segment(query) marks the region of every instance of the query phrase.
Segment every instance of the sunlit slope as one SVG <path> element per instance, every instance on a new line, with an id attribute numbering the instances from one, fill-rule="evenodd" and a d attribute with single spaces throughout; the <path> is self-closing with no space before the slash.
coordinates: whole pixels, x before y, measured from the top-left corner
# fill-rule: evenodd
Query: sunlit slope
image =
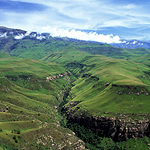
<path id="1" fill-rule="evenodd" d="M 81 77 L 76 81 L 74 83 L 75 86 L 71 90 L 69 103 L 66 106 L 70 107 L 70 111 L 76 110 L 75 113 L 80 113 L 85 111 L 91 115 L 97 115 L 114 116 L 122 114 L 139 114 L 143 113 L 145 114 L 150 113 L 149 109 L 150 105 L 149 101 L 150 97 L 149 95 L 150 93 L 150 78 L 148 74 L 150 71 L 150 69 L 144 65 L 124 60 L 118 60 L 110 58 L 99 56 L 94 56 L 90 57 L 86 57 L 82 62 L 84 64 L 89 64 L 93 66 L 89 71 L 85 71 Z M 80 102 L 76 106 L 71 108 L 70 101 L 71 100 L 72 102 L 76 101 Z"/>
<path id="2" fill-rule="evenodd" d="M 62 50 L 61 51 L 48 54 L 48 55 L 40 60 L 45 61 L 46 61 L 50 62 L 48 61 L 60 63 L 62 62 L 64 64 L 68 64 L 66 63 L 77 61 L 75 62 L 79 61 L 87 56 L 92 56 L 91 54 L 84 52 L 82 52 L 78 50 L 71 45 L 70 45 L 66 47 Z"/>
<path id="3" fill-rule="evenodd" d="M 0 124 L 0 144 L 1 149 L 12 149 L 16 148 L 21 149 L 52 149 L 50 148 L 57 149 L 61 146 L 66 146 L 67 150 L 78 145 L 80 142 L 78 138 L 76 137 L 68 130 L 60 127 L 59 120 L 59 116 L 55 108 L 57 107 L 62 100 L 64 92 L 68 88 L 70 83 L 67 79 L 67 74 L 56 79 L 52 81 L 47 80 L 47 77 L 51 76 L 52 77 L 58 74 L 66 72 L 66 69 L 54 63 L 46 63 L 32 60 L 28 59 L 10 58 L 1 58 L 0 61 Z"/>
<path id="4" fill-rule="evenodd" d="M 74 107 L 78 108 L 77 112 L 84 111 L 86 110 L 89 114 L 100 115 L 108 115 L 112 116 L 122 114 L 120 113 L 126 114 L 131 113 L 129 114 L 136 113 L 134 114 L 143 113 L 149 113 L 149 109 L 150 105 L 149 100 L 150 78 L 148 74 L 149 68 L 141 64 L 136 64 L 136 63 L 124 60 L 118 60 L 110 58 L 99 56 L 86 57 L 82 62 L 84 64 L 92 64 L 91 70 L 84 72 L 83 76 L 81 76 L 78 80 L 74 82 L 74 86 L 71 91 L 70 95 L 72 100 L 70 101 L 79 101 L 80 103 Z M 68 105 L 71 103 L 69 101 Z M 76 109 L 72 108 L 70 109 Z"/>
<path id="5" fill-rule="evenodd" d="M 11 56 L 8 55 L 0 52 L 0 58 L 7 58 Z"/>
<path id="6" fill-rule="evenodd" d="M 150 55 L 144 55 L 141 57 L 133 59 L 133 61 L 144 64 L 148 66 L 150 66 Z"/>
<path id="7" fill-rule="evenodd" d="M 78 61 L 71 59 L 66 60 L 61 58 L 70 58 L 65 51 L 60 59 L 60 63 L 67 67 L 74 75 L 78 76 L 78 79 L 72 84 L 74 85 L 71 90 L 70 94 L 68 98 L 68 104 L 65 106 L 70 109 L 68 111 L 73 114 L 79 114 L 85 112 L 91 115 L 97 115 L 114 116 L 122 114 L 130 114 L 132 118 L 137 117 L 136 115 L 131 115 L 132 114 L 139 114 L 143 113 L 145 114 L 150 113 L 149 110 L 150 105 L 149 101 L 150 97 L 150 75 L 149 77 L 150 68 L 142 64 L 120 59 L 116 59 L 98 55 L 94 56 L 90 55 L 80 59 L 76 58 Z M 59 61 L 59 54 L 54 52 L 55 60 Z M 48 59 L 49 61 L 53 61 L 53 57 L 49 56 Z M 70 103 L 73 102 L 75 102 L 75 104 Z"/>
<path id="8" fill-rule="evenodd" d="M 101 56 L 90 56 L 88 57 L 84 57 L 86 58 L 82 59 L 81 63 L 87 65 L 85 64 L 89 64 L 91 67 L 92 65 L 91 70 L 88 71 L 88 73 L 90 73 L 94 76 L 99 77 L 99 81 L 100 80 L 104 82 L 112 82 L 113 84 L 130 85 L 144 85 L 149 84 L 148 79 L 148 75 L 145 73 L 148 73 L 150 69 L 146 66 L 142 64 L 138 63 L 133 63 L 135 62 L 119 59 L 115 59 L 107 57 Z"/>
<path id="9" fill-rule="evenodd" d="M 81 52 L 78 50 L 69 46 L 62 51 L 53 53 L 48 55 L 44 58 L 41 60 L 48 62 L 55 62 L 59 63 L 64 66 L 66 66 L 66 69 L 69 69 L 72 73 L 76 74 L 80 72 L 80 77 L 84 74 L 88 74 L 96 77 L 99 78 L 98 80 L 105 83 L 106 82 L 112 82 L 113 84 L 130 85 L 141 85 L 146 86 L 150 84 L 148 81 L 150 68 L 140 63 L 134 63 L 136 62 L 120 59 L 116 59 L 99 55 L 93 55 L 83 52 Z"/>

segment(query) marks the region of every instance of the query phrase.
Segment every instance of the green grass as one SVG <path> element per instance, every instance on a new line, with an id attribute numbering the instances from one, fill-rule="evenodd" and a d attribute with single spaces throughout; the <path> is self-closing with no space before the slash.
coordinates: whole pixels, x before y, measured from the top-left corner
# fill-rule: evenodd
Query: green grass
<path id="1" fill-rule="evenodd" d="M 81 52 L 75 48 L 71 45 L 68 46 L 64 48 L 64 49 L 58 52 L 55 52 L 54 54 L 54 52 L 41 59 L 42 60 L 48 62 L 48 61 L 60 63 L 66 63 L 71 62 L 78 61 L 82 59 L 86 56 L 90 56 L 91 55 L 85 52 Z"/>
<path id="2" fill-rule="evenodd" d="M 132 59 L 136 62 L 144 64 L 148 66 L 150 66 L 150 55 L 144 55 L 138 58 L 137 58 Z"/>
<path id="3" fill-rule="evenodd" d="M 23 58 L 28 58 L 37 60 L 42 59 L 48 55 L 56 52 L 60 52 L 70 46 L 80 51 L 89 53 L 95 55 L 104 55 L 104 56 L 116 58 L 130 60 L 140 57 L 142 57 L 144 55 L 150 54 L 150 50 L 144 48 L 132 49 L 117 48 L 109 45 L 100 43 L 83 41 L 76 40 L 63 38 L 55 38 L 51 37 L 48 39 L 39 40 L 35 38 L 31 38 L 27 37 L 19 40 L 14 40 L 13 37 L 10 37 L 6 39 L 2 39 L 1 43 L 0 44 L 0 51 L 4 53 L 8 54 L 12 56 L 15 56 Z"/>
<path id="4" fill-rule="evenodd" d="M 71 90 L 68 98 L 68 102 L 67 106 L 69 106 L 71 101 L 79 101 L 80 103 L 76 106 L 70 109 L 70 111 L 74 110 L 77 107 L 81 108 L 76 112 L 76 115 L 82 112 L 87 111 L 88 115 L 109 116 L 114 116 L 118 117 L 121 113 L 124 114 L 128 114 L 134 119 L 139 116 L 132 116 L 133 113 L 138 114 L 144 113 L 145 114 L 149 114 L 150 112 L 149 110 L 150 104 L 148 101 L 150 96 L 145 94 L 150 92 L 150 77 L 148 73 L 150 70 L 146 65 L 128 60 L 118 59 L 97 55 L 93 56 L 85 53 L 82 53 L 74 48 L 68 47 L 68 49 L 64 49 L 63 51 L 54 53 L 48 56 L 42 60 L 49 61 L 55 61 L 62 64 L 74 74 L 77 78 L 75 82 L 73 82 L 73 86 Z M 89 76 L 83 78 L 83 74 L 88 74 Z M 121 95 L 117 94 L 118 91 L 124 93 Z M 106 83 L 109 83 L 109 86 L 105 86 Z M 138 95 L 141 91 L 145 91 Z M 131 92 L 133 94 L 125 94 Z M 104 112 L 110 112 L 107 114 Z"/>
<path id="5" fill-rule="evenodd" d="M 2 58 L 0 61 L 0 74 L 1 76 L 12 75 L 33 75 L 40 78 L 46 78 L 48 76 L 53 76 L 60 73 L 64 73 L 66 70 L 62 67 L 61 66 L 54 63 L 46 63 L 39 61 L 27 59 L 15 58 Z"/>
<path id="6" fill-rule="evenodd" d="M 0 103 L 0 130 L 1 128 L 0 137 L 0 143 L 1 149 L 11 149 L 16 148 L 21 149 L 24 147 L 29 150 L 32 146 L 32 149 L 44 149 L 53 147 L 57 149 L 61 144 L 65 144 L 68 149 L 77 143 L 79 139 L 73 135 L 70 131 L 59 127 L 59 123 L 58 118 L 61 118 L 57 112 L 55 107 L 61 103 L 63 99 L 63 91 L 67 90 L 70 86 L 70 78 L 68 75 L 59 78 L 52 81 L 47 81 L 46 77 L 52 77 L 58 74 L 66 72 L 66 69 L 60 65 L 55 63 L 32 60 L 28 59 L 12 58 L 0 58 Z M 72 142 L 72 146 L 67 143 Z M 54 134 L 51 133 L 54 132 Z"/>
<path id="7" fill-rule="evenodd" d="M 0 45 L 1 51 L 13 56 L 18 56 L 11 58 L 4 54 L 0 53 L 0 105 L 0 128 L 3 130 L 0 133 L 0 142 L 6 144 L 1 146 L 2 149 L 8 145 L 8 149 L 13 147 L 31 149 L 50 149 L 53 145 L 57 147 L 64 143 L 66 144 L 66 149 L 73 148 L 78 139 L 71 134 L 69 130 L 59 127 L 59 123 L 60 117 L 55 108 L 61 103 L 63 99 L 64 91 L 70 91 L 66 106 L 70 106 L 68 112 L 70 112 L 74 115 L 79 115 L 84 112 L 89 116 L 95 115 L 98 116 L 115 117 L 124 120 L 147 120 L 150 113 L 149 109 L 150 105 L 149 101 L 150 97 L 150 79 L 149 58 L 149 50 L 145 49 L 138 49 L 132 50 L 116 48 L 106 44 L 78 41 L 71 41 L 59 38 L 51 38 L 48 40 L 38 40 L 27 38 L 14 41 L 11 39 L 7 39 L 8 44 L 4 45 L 3 40 Z M 142 148 L 142 147 L 146 148 L 148 146 L 144 143 L 150 139 L 144 138 L 142 139 L 130 139 L 129 141 L 120 143 L 127 149 Z M 52 77 L 60 73 L 64 73 L 69 70 L 71 73 L 68 75 L 52 81 L 46 81 L 46 77 Z M 11 133 L 14 129 L 20 130 L 22 134 Z M 71 107 L 70 103 L 75 101 L 80 102 L 75 106 Z M 102 144 L 106 144 L 110 140 L 104 139 Z M 68 140 L 74 144 L 70 145 L 68 144 Z M 139 114 L 145 114 L 145 116 L 139 116 Z M 129 117 L 121 117 L 125 115 Z M 76 109 L 78 111 L 72 111 Z"/>
<path id="8" fill-rule="evenodd" d="M 146 150 L 150 148 L 150 144 L 149 146 L 150 142 L 150 139 L 147 137 L 143 137 L 145 138 L 141 138 L 135 139 L 137 138 L 131 139 L 127 140 L 129 141 L 123 142 L 118 143 L 119 145 L 124 147 L 125 149 L 130 150 L 136 150 L 134 149 L 142 150 Z"/>
<path id="9" fill-rule="evenodd" d="M 10 56 L 6 54 L 0 52 L 0 58 L 9 58 Z"/>
<path id="10" fill-rule="evenodd" d="M 70 109 L 70 111 L 75 109 L 75 107 L 81 108 L 75 113 L 78 114 L 85 111 L 90 115 L 106 116 L 105 112 L 109 112 L 108 116 L 117 116 L 121 114 L 121 113 L 126 114 L 130 114 L 133 119 L 132 113 L 138 114 L 143 113 L 150 114 L 149 110 L 150 104 L 148 103 L 149 95 L 145 94 L 150 92 L 150 78 L 147 72 L 150 72 L 150 68 L 142 64 L 133 62 L 133 61 L 118 59 L 111 58 L 98 55 L 94 56 L 90 55 L 81 55 L 85 57 L 76 57 L 77 61 L 70 59 L 66 58 L 70 58 L 67 52 L 65 54 L 63 51 L 61 58 L 59 58 L 59 54 L 55 52 L 55 59 L 59 63 L 61 63 L 69 69 L 73 74 L 78 76 L 78 79 L 72 84 L 74 85 L 71 90 L 68 99 L 68 107 L 71 101 L 79 101 L 80 103 L 76 106 Z M 121 91 L 124 93 L 121 95 L 117 94 L 117 91 Z M 83 74 L 88 74 L 88 77 L 82 77 Z M 106 83 L 109 83 L 109 87 L 105 86 Z M 129 109 L 129 104 L 134 107 L 130 108 Z M 132 94 L 125 94 L 132 91 Z M 136 95 L 142 91 L 145 91 L 138 95 Z M 49 59 L 53 61 L 50 56 Z M 69 53 L 70 55 L 71 51 L 70 49 Z M 137 117 L 135 114 L 135 118 Z"/>

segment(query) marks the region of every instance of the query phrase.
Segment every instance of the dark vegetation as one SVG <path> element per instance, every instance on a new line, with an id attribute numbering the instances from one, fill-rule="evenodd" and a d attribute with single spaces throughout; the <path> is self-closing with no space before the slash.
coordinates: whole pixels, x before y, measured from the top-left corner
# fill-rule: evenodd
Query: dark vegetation
<path id="1" fill-rule="evenodd" d="M 85 143 L 85 147 L 88 149 L 93 150 L 102 150 L 106 149 L 109 150 L 124 150 L 124 148 L 120 145 L 115 143 L 110 139 L 109 138 L 106 140 L 108 143 L 109 144 L 105 143 L 105 146 L 103 143 L 105 139 L 101 137 L 96 133 L 95 133 L 91 130 L 87 128 L 83 127 L 85 126 L 80 126 L 79 124 L 75 123 L 67 123 L 67 127 L 76 133 L 76 137 L 77 136 L 82 139 Z"/>

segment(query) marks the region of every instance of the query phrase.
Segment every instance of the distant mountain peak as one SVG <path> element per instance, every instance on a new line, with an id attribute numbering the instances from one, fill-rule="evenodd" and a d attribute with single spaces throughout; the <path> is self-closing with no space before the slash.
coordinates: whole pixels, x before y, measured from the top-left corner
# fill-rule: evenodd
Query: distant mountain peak
<path id="1" fill-rule="evenodd" d="M 119 43 L 112 43 L 111 45 L 115 47 L 122 48 L 132 49 L 141 48 L 145 48 L 150 49 L 150 42 L 141 41 L 133 39 L 134 40 L 120 40 L 123 42 Z"/>
<path id="2" fill-rule="evenodd" d="M 11 37 L 11 36 L 15 39 L 21 39 L 26 37 L 39 39 L 39 40 L 43 39 L 47 39 L 51 37 L 50 33 L 44 33 L 30 32 L 19 29 L 14 29 L 1 26 L 0 27 L 0 38 L 4 38 Z"/>

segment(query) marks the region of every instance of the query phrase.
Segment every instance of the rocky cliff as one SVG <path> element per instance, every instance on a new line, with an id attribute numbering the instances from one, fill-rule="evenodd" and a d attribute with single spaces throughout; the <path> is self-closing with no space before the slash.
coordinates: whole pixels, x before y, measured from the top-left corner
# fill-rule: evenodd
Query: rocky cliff
<path id="1" fill-rule="evenodd" d="M 109 137 L 113 139 L 116 142 L 124 141 L 131 138 L 141 137 L 146 136 L 150 136 L 150 127 L 149 120 L 139 121 L 141 120 L 130 120 L 124 119 L 126 116 L 118 118 L 116 117 L 111 117 L 97 116 L 93 116 L 89 117 L 84 113 L 81 114 L 77 116 L 73 115 L 75 113 L 73 112 L 68 113 L 67 110 L 69 108 L 64 107 L 62 111 L 66 111 L 67 118 L 69 122 L 76 123 L 77 123 L 80 125 L 90 129 L 95 132 L 99 135 L 103 137 Z M 140 114 L 137 116 L 141 116 L 145 114 Z M 71 105 L 73 105 L 72 103 Z"/>

